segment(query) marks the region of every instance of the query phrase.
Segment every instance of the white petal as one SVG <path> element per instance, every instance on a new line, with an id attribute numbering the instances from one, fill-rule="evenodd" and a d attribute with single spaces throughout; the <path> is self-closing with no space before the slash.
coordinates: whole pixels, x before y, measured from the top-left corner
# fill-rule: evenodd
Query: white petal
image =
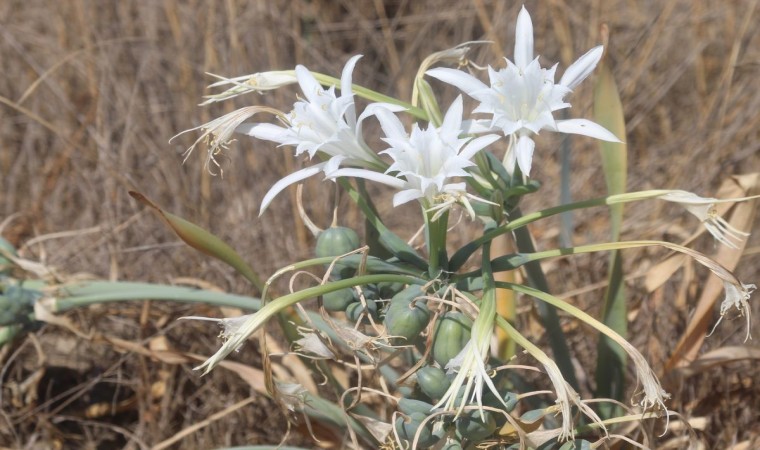
<path id="1" fill-rule="evenodd" d="M 343 176 L 348 177 L 353 177 L 362 178 L 381 183 L 399 189 L 403 188 L 406 185 L 404 181 L 398 178 L 371 170 L 352 168 L 342 168 L 328 174 L 328 178 L 332 179 Z"/>
<path id="2" fill-rule="evenodd" d="M 460 94 L 452 103 L 445 115 L 440 129 L 447 130 L 461 130 L 462 117 L 463 109 L 463 102 L 462 97 Z"/>
<path id="3" fill-rule="evenodd" d="M 514 58 L 515 64 L 521 69 L 525 68 L 533 59 L 533 28 L 531 19 L 529 13 L 523 6 L 518 16 L 516 28 Z"/>
<path id="4" fill-rule="evenodd" d="M 379 102 L 377 103 L 372 103 L 368 105 L 360 116 L 359 121 L 363 120 L 372 115 L 375 115 L 378 109 L 382 108 L 391 112 L 400 112 L 408 110 L 405 107 L 398 105 L 390 103 Z"/>
<path id="5" fill-rule="evenodd" d="M 482 136 L 474 139 L 468 142 L 459 155 L 462 158 L 469 160 L 478 152 L 489 145 L 498 140 L 501 137 L 498 135 L 492 134 L 490 135 Z"/>
<path id="6" fill-rule="evenodd" d="M 472 120 L 467 120 L 463 121 L 462 125 L 463 129 L 462 130 L 464 134 L 475 134 L 487 132 L 494 130 L 494 128 L 491 124 L 493 120 L 479 119 L 481 120 L 474 119 Z"/>
<path id="7" fill-rule="evenodd" d="M 245 123 L 238 126 L 235 130 L 236 132 L 254 137 L 258 139 L 266 140 L 282 144 L 288 139 L 288 129 L 271 124 L 265 123 L 255 124 Z"/>
<path id="8" fill-rule="evenodd" d="M 316 80 L 307 68 L 301 65 L 298 65 L 295 70 L 299 85 L 302 91 L 310 103 L 320 103 L 317 97 L 317 93 L 323 91 L 322 87 Z"/>
<path id="9" fill-rule="evenodd" d="M 426 74 L 458 88 L 469 95 L 476 91 L 489 89 L 489 87 L 473 76 L 462 71 L 448 68 L 435 68 L 426 72 Z"/>
<path id="10" fill-rule="evenodd" d="M 570 119 L 568 120 L 556 121 L 557 131 L 565 133 L 578 134 L 587 136 L 606 141 L 622 143 L 622 141 L 609 131 L 603 127 L 587 119 Z"/>
<path id="11" fill-rule="evenodd" d="M 591 49 L 572 64 L 565 72 L 560 80 L 560 84 L 572 89 L 590 75 L 600 60 L 604 51 L 603 46 L 600 45 Z"/>
<path id="12" fill-rule="evenodd" d="M 404 190 L 399 192 L 394 195 L 393 200 L 393 206 L 395 207 L 408 202 L 422 197 L 423 196 L 421 191 L 417 189 L 410 189 Z"/>
<path id="13" fill-rule="evenodd" d="M 289 186 L 314 175 L 322 171 L 322 168 L 326 163 L 321 163 L 316 165 L 305 168 L 288 175 L 276 182 L 265 195 L 262 201 L 259 215 L 263 214 L 263 213 L 275 197 L 278 194 Z"/>
<path id="14" fill-rule="evenodd" d="M 326 177 L 338 170 L 340 165 L 348 157 L 344 155 L 337 155 L 330 158 L 326 163 L 323 170 L 324 170 Z"/>
<path id="15" fill-rule="evenodd" d="M 531 138 L 525 135 L 519 137 L 515 151 L 516 153 L 517 164 L 524 175 L 528 176 L 530 172 L 532 164 L 532 160 L 535 144 Z"/>
<path id="16" fill-rule="evenodd" d="M 516 138 L 513 134 L 509 138 L 509 144 L 503 160 L 503 164 L 509 175 L 513 175 L 516 162 Z"/>
<path id="17" fill-rule="evenodd" d="M 342 73 L 341 80 L 341 96 L 348 95 L 352 94 L 352 73 L 356 64 L 363 55 L 356 55 L 349 59 L 344 68 Z"/>
<path id="18" fill-rule="evenodd" d="M 402 123 L 401 122 L 396 115 L 386 109 L 378 108 L 375 115 L 379 120 L 385 136 L 391 139 L 399 139 L 406 140 L 408 137 Z"/>
<path id="19" fill-rule="evenodd" d="M 362 136 L 362 122 L 371 116 L 376 115 L 377 110 L 381 109 L 385 109 L 392 112 L 399 112 L 404 111 L 408 108 L 390 103 L 373 103 L 368 105 L 358 118 L 355 130 L 357 136 Z"/>

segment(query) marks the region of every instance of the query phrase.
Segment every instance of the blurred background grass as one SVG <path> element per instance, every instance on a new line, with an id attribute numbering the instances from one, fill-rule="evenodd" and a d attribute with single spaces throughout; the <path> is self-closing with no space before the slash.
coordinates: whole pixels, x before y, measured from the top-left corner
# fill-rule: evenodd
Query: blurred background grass
<path id="1" fill-rule="evenodd" d="M 187 248 L 126 195 L 129 189 L 140 190 L 168 210 L 208 228 L 229 242 L 265 276 L 290 261 L 310 256 L 312 241 L 297 218 L 292 193 L 279 197 L 262 218 L 258 217 L 259 199 L 276 180 L 300 165 L 288 150 L 241 138 L 221 159 L 225 177 L 212 177 L 203 168 L 204 154 L 198 150 L 182 165 L 182 153 L 197 137 L 189 133 L 168 144 L 172 136 L 246 104 L 264 103 L 288 110 L 296 95 L 295 89 L 238 98 L 227 103 L 198 107 L 212 73 L 229 76 L 304 66 L 337 76 L 350 55 L 364 54 L 354 73 L 355 83 L 408 99 L 418 64 L 426 55 L 471 40 L 492 40 L 494 45 L 477 47 L 470 56 L 477 63 L 498 66 L 501 55 L 512 57 L 516 16 L 522 2 L 433 0 L 287 1 L 73 1 L 7 0 L 0 3 L 0 220 L 4 219 L 2 234 L 29 258 L 41 260 L 67 276 L 80 273 L 111 279 L 168 282 L 176 277 L 193 277 L 232 292 L 249 293 L 246 283 L 224 266 Z M 608 23 L 611 34 L 607 55 L 620 88 L 628 126 L 629 190 L 656 188 L 686 189 L 708 197 L 731 175 L 760 171 L 760 47 L 757 1 L 580 1 L 545 0 L 524 2 L 534 21 L 537 52 L 545 65 L 560 62 L 559 73 L 599 40 L 599 26 Z M 47 327 L 14 347 L 13 359 L 5 352 L 3 415 L 0 443 L 13 448 L 137 448 L 154 444 L 250 394 L 249 388 L 235 377 L 219 372 L 201 380 L 186 367 L 167 366 Z M 710 449 L 760 437 L 758 410 L 760 375 L 740 363 L 682 381 L 673 408 L 708 419 L 701 435 Z M 214 330 L 175 324 L 173 317 L 200 312 L 189 306 L 98 306 L 71 316 L 82 326 L 137 340 L 164 333 L 180 348 L 208 354 L 215 347 Z M 699 272 L 688 284 L 686 305 L 674 306 L 667 301 L 677 287 L 666 287 L 656 309 L 642 290 L 631 289 L 635 340 L 658 367 L 680 335 L 706 273 Z M 228 444 L 280 442 L 283 417 L 264 399 L 184 438 L 176 448 L 206 448 Z M 699 224 L 672 205 L 650 202 L 628 207 L 622 237 L 684 240 Z M 589 139 L 572 140 L 572 196 L 577 199 L 598 196 L 605 189 L 597 148 Z M 559 198 L 559 154 L 554 136 L 541 136 L 533 174 L 544 185 L 541 196 L 529 200 L 526 210 L 555 204 Z M 549 266 L 561 292 L 605 280 L 606 258 L 581 257 Z M 593 210 L 576 216 L 576 244 L 607 238 L 607 211 Z M 332 185 L 314 179 L 308 195 L 314 217 L 322 227 L 329 225 Z M 19 383 L 41 367 L 45 368 L 37 399 L 8 404 L 10 382 Z M 752 237 L 737 273 L 744 282 L 760 281 L 758 240 Z M 81 411 L 101 397 L 112 402 L 131 400 L 134 406 L 89 420 Z M 590 117 L 591 82 L 573 93 L 573 117 Z M 742 341 L 738 321 L 723 325 L 728 331 L 707 341 L 706 349 Z M 635 273 L 663 256 L 663 252 L 641 251 L 625 257 L 630 271 Z M 559 221 L 535 231 L 541 246 L 557 246 Z M 391 215 L 389 201 L 378 205 L 390 221 L 414 231 L 403 210 Z M 602 296 L 599 289 L 577 299 L 592 308 Z M 574 337 L 578 351 L 594 348 L 580 330 Z M 347 207 L 342 223 L 359 227 L 357 214 Z M 240 358 L 255 365 L 254 344 Z M 704 237 L 698 245 L 709 254 L 715 247 Z M 159 379 L 164 384 L 160 395 L 150 390 Z M 311 442 L 298 432 L 291 442 Z"/>

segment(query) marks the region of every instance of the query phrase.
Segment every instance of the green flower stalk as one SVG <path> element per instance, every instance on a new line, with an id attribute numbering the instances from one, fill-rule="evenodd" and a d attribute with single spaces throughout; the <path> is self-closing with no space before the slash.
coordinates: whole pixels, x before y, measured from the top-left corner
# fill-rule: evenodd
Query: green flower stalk
<path id="1" fill-rule="evenodd" d="M 366 275 L 355 277 L 305 289 L 291 294 L 285 295 L 265 304 L 261 309 L 252 315 L 231 319 L 213 319 L 194 317 L 188 317 L 188 319 L 217 321 L 222 323 L 225 328 L 222 334 L 225 341 L 218 351 L 199 366 L 195 367 L 194 370 L 202 370 L 203 375 L 207 374 L 226 357 L 231 353 L 239 349 L 250 336 L 262 327 L 275 315 L 286 308 L 306 299 L 315 298 L 326 293 L 341 289 L 373 283 L 384 282 L 392 282 L 414 284 L 418 280 L 412 277 L 399 275 Z"/>
<path id="2" fill-rule="evenodd" d="M 567 382 L 563 377 L 559 368 L 549 356 L 520 333 L 507 321 L 498 316 L 496 322 L 518 345 L 522 347 L 543 366 L 554 388 L 558 413 L 561 417 L 562 424 L 558 436 L 559 441 L 566 441 L 574 438 L 575 430 L 573 423 L 572 406 L 576 407 L 595 424 L 606 433 L 606 428 L 600 417 L 587 405 L 581 400 L 579 395 Z"/>
<path id="3" fill-rule="evenodd" d="M 499 399 L 503 398 L 491 379 L 486 368 L 486 364 L 489 354 L 496 316 L 496 292 L 493 277 L 490 271 L 490 246 L 486 246 L 483 251 L 484 279 L 484 289 L 477 316 L 472 327 L 470 340 L 457 356 L 452 359 L 446 366 L 448 373 L 456 373 L 450 387 L 434 408 L 443 407 L 447 410 L 456 410 L 456 416 L 460 415 L 469 401 L 474 401 L 479 408 L 480 416 L 484 418 L 483 404 L 482 400 L 484 386 L 488 388 Z M 460 389 L 464 386 L 464 393 L 456 404 Z M 439 339 L 446 339 L 446 336 L 438 336 Z"/>

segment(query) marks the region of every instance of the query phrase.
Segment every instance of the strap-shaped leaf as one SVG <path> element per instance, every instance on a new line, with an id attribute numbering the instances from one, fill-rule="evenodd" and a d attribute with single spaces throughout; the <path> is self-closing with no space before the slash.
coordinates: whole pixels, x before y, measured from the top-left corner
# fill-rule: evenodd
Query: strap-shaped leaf
<path id="1" fill-rule="evenodd" d="M 603 58 L 600 64 L 594 92 L 594 115 L 596 122 L 624 141 L 626 136 L 623 108 L 615 81 L 610 69 Z M 626 355 L 622 348 L 604 336 L 599 337 L 596 375 L 597 389 L 596 396 L 603 398 L 611 398 L 622 401 L 624 393 Z M 606 290 L 603 311 L 603 322 L 622 336 L 627 336 L 627 312 L 622 258 L 619 252 L 613 251 L 610 255 L 610 265 L 608 275 L 608 286 Z M 625 192 L 627 179 L 627 148 L 625 143 L 615 143 L 599 140 L 602 163 L 609 195 L 621 194 Z M 619 239 L 623 215 L 623 204 L 610 205 L 610 218 L 611 237 L 614 242 Z M 600 406 L 601 417 L 610 417 L 615 416 L 617 407 L 605 403 Z"/>

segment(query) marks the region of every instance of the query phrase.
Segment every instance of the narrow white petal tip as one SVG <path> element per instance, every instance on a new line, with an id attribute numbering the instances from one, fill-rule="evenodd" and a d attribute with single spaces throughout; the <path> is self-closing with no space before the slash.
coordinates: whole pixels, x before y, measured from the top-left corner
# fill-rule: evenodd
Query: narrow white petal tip
<path id="1" fill-rule="evenodd" d="M 591 74 L 601 59 L 604 53 L 604 49 L 601 45 L 591 49 L 572 64 L 565 72 L 559 83 L 571 89 L 573 89 Z"/>
<path id="2" fill-rule="evenodd" d="M 523 6 L 518 16 L 515 34 L 515 47 L 514 52 L 515 64 L 521 69 L 525 68 L 533 59 L 533 49 L 534 45 L 533 38 L 533 28 L 531 18 L 526 8 Z"/>
<path id="3" fill-rule="evenodd" d="M 570 119 L 566 120 L 556 121 L 557 131 L 565 133 L 584 135 L 590 137 L 610 142 L 623 143 L 620 139 L 607 129 L 596 123 L 586 119 Z"/>

